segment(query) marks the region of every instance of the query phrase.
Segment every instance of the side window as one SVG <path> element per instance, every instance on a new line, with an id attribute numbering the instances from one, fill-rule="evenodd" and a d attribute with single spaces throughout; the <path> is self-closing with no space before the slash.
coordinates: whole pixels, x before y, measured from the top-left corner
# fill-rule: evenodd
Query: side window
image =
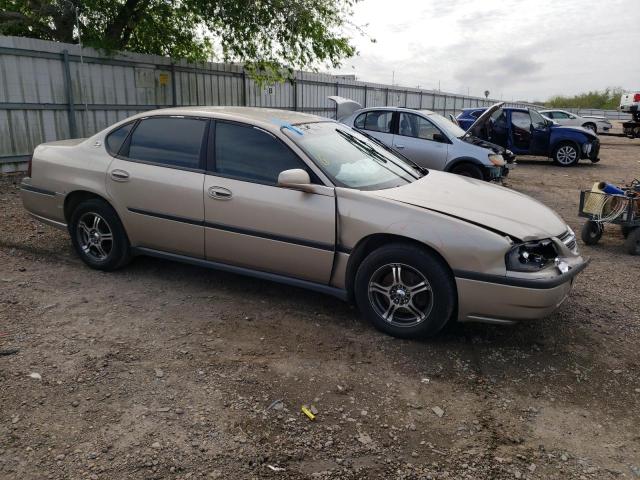
<path id="1" fill-rule="evenodd" d="M 254 127 L 224 122 L 216 122 L 215 133 L 215 168 L 218 173 L 245 180 L 276 185 L 279 174 L 284 170 L 300 168 L 309 171 L 307 167 L 293 152 L 271 135 Z"/>
<path id="2" fill-rule="evenodd" d="M 188 118 L 158 117 L 143 119 L 132 133 L 127 157 L 133 160 L 139 160 L 179 167 L 196 169 L 200 168 L 200 153 L 207 121 L 202 119 Z"/>
<path id="3" fill-rule="evenodd" d="M 483 112 L 479 110 L 475 110 L 477 111 L 472 111 L 470 114 L 471 117 L 477 119 Z"/>
<path id="4" fill-rule="evenodd" d="M 366 130 L 375 131 L 385 133 L 391 133 L 391 128 L 393 113 L 392 111 L 371 111 L 373 112 L 366 112 L 363 126 L 357 128 L 362 128 Z"/>
<path id="5" fill-rule="evenodd" d="M 356 118 L 354 122 L 354 126 L 355 128 L 364 129 L 366 115 L 368 114 L 364 113 L 362 114 L 361 114 Z"/>
<path id="6" fill-rule="evenodd" d="M 131 122 L 126 124 L 111 132 L 106 138 L 106 147 L 108 152 L 112 155 L 117 155 L 131 129 L 136 122 Z"/>
<path id="7" fill-rule="evenodd" d="M 547 126 L 547 122 L 540 113 L 534 110 L 530 110 L 531 122 L 535 127 L 539 128 L 543 128 Z"/>
<path id="8" fill-rule="evenodd" d="M 529 131 L 531 126 L 531 119 L 529 113 L 525 112 L 517 111 L 512 111 L 511 117 L 512 121 L 512 125 L 517 128 L 524 130 Z"/>
<path id="9" fill-rule="evenodd" d="M 428 120 L 420 116 L 409 113 L 400 113 L 399 132 L 400 135 L 430 140 L 434 140 L 434 135 L 440 133 L 440 130 Z"/>
<path id="10" fill-rule="evenodd" d="M 568 119 L 569 117 L 570 116 L 563 112 L 553 112 L 554 114 L 555 115 L 551 118 L 558 119 Z"/>

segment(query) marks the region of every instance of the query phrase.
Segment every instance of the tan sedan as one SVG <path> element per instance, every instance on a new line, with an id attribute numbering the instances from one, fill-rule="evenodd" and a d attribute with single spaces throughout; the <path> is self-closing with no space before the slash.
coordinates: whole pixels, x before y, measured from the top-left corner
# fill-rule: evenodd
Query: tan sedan
<path id="1" fill-rule="evenodd" d="M 21 193 L 25 208 L 40 221 L 68 230 L 78 255 L 91 267 L 110 271 L 124 266 L 134 255 L 149 255 L 239 273 L 319 291 L 355 302 L 366 318 L 383 331 L 403 338 L 436 334 L 450 320 L 506 323 L 543 317 L 554 311 L 568 295 L 575 277 L 587 264 L 578 254 L 574 234 L 556 213 L 533 199 L 500 186 L 437 171 L 426 171 L 346 126 L 324 118 L 294 112 L 237 107 L 194 107 L 152 111 L 131 117 L 89 138 L 42 144 L 35 149 L 29 175 L 23 180 Z"/>

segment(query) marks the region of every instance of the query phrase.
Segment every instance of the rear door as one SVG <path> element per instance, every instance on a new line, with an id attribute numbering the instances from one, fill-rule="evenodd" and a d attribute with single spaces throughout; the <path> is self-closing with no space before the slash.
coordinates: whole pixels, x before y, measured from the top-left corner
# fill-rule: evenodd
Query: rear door
<path id="1" fill-rule="evenodd" d="M 295 153 L 271 133 L 250 125 L 216 120 L 210 133 L 210 143 L 213 154 L 205 180 L 205 231 L 206 257 L 210 260 L 325 284 L 329 282 L 333 263 L 336 229 L 334 188 L 322 186 L 317 194 L 277 187 L 278 174 L 285 170 L 298 168 L 305 169 L 313 180 L 316 176 Z"/>
<path id="2" fill-rule="evenodd" d="M 390 110 L 375 110 L 364 112 L 357 116 L 354 121 L 354 128 L 364 130 L 369 134 L 373 136 L 385 144 L 391 146 L 393 142 L 393 131 L 394 111 Z"/>
<path id="3" fill-rule="evenodd" d="M 393 138 L 393 147 L 421 166 L 438 170 L 443 170 L 447 161 L 449 144 L 444 135 L 433 123 L 426 118 L 415 113 L 403 112 L 399 112 L 399 120 L 397 133 Z"/>
<path id="4" fill-rule="evenodd" d="M 133 129 L 122 146 L 118 146 L 118 153 L 109 166 L 106 179 L 108 192 L 124 224 L 132 245 L 202 258 L 204 254 L 204 206 L 203 199 L 204 169 L 204 148 L 209 121 L 205 119 L 186 117 L 158 117 L 143 118 Z M 113 134 L 115 140 L 122 132 L 117 132 Z"/>

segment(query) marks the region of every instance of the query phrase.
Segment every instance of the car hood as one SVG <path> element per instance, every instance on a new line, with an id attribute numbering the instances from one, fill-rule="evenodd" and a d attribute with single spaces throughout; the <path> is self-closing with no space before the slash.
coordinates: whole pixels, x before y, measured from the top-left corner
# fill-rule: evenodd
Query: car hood
<path id="1" fill-rule="evenodd" d="M 399 187 L 369 192 L 375 196 L 427 209 L 458 218 L 491 230 L 525 241 L 547 238 L 562 235 L 567 229 L 567 225 L 555 212 L 533 198 L 504 187 L 453 174 L 430 170 L 428 174 L 415 182 Z"/>
<path id="2" fill-rule="evenodd" d="M 576 127 L 556 125 L 552 125 L 550 128 L 554 131 L 562 133 L 565 132 L 578 132 L 584 134 L 593 139 L 597 139 L 597 135 L 590 130 L 582 127 Z"/>
<path id="3" fill-rule="evenodd" d="M 478 136 L 478 132 L 495 111 L 502 107 L 504 104 L 504 102 L 499 102 L 486 109 L 471 125 L 467 130 L 467 134 L 474 135 Z"/>

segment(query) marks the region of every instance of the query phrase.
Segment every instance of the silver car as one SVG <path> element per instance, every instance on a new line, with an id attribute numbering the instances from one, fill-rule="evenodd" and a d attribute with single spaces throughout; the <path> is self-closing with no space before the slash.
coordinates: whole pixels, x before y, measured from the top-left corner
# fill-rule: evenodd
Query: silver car
<path id="1" fill-rule="evenodd" d="M 558 124 L 564 126 L 569 126 L 582 127 L 592 131 L 595 133 L 604 133 L 609 132 L 612 128 L 612 124 L 606 117 L 590 116 L 591 115 L 582 116 L 563 110 L 554 109 L 552 110 L 539 110 L 539 113 L 552 120 Z"/>
<path id="2" fill-rule="evenodd" d="M 340 97 L 328 97 L 337 104 L 339 121 L 356 129 L 360 132 L 376 139 L 397 151 L 421 167 L 449 172 L 482 180 L 498 180 L 506 176 L 513 165 L 515 157 L 509 150 L 473 136 L 448 119 L 430 110 L 417 110 L 400 107 L 381 107 L 363 108 L 356 102 Z"/>

